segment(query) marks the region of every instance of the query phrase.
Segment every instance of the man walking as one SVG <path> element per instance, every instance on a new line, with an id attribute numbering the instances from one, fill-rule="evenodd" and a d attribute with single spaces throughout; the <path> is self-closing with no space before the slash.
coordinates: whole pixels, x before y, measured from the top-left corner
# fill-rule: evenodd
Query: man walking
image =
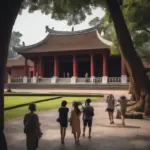
<path id="1" fill-rule="evenodd" d="M 91 99 L 87 99 L 85 105 L 85 107 L 83 109 L 83 127 L 84 125 L 83 130 L 83 137 L 85 137 L 85 133 L 87 125 L 89 128 L 89 136 L 88 137 L 90 140 L 91 136 L 91 132 L 93 119 L 94 113 L 94 108 L 90 105 L 91 101 Z"/>

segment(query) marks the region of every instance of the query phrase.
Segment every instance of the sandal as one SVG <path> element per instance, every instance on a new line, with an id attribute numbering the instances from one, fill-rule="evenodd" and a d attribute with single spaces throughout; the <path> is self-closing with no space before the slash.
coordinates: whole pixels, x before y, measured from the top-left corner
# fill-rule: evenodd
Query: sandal
<path id="1" fill-rule="evenodd" d="M 65 144 L 63 139 L 62 141 L 61 139 L 61 144 Z"/>
<path id="2" fill-rule="evenodd" d="M 78 144 L 80 144 L 80 142 L 81 141 L 77 140 L 75 142 L 76 146 Z"/>
<path id="3" fill-rule="evenodd" d="M 88 136 L 89 139 L 91 139 L 91 136 Z"/>

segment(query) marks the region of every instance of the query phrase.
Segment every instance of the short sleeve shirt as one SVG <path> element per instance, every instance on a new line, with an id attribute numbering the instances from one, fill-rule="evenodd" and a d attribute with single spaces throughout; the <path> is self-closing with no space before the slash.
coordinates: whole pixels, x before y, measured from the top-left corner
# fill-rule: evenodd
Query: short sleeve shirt
<path id="1" fill-rule="evenodd" d="M 59 110 L 59 118 L 62 120 L 67 120 L 68 119 L 68 115 L 69 109 L 66 107 L 63 107 L 59 108 L 58 112 Z"/>
<path id="2" fill-rule="evenodd" d="M 83 110 L 84 115 L 84 119 L 92 119 L 93 118 L 93 114 L 92 116 L 94 110 L 92 106 L 86 106 Z"/>

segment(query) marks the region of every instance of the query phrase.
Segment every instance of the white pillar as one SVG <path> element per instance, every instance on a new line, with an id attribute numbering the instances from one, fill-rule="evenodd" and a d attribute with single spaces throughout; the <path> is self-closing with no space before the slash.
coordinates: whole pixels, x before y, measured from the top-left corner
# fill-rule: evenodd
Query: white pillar
<path id="1" fill-rule="evenodd" d="M 27 76 L 24 76 L 23 79 L 23 83 L 27 83 L 28 80 L 26 79 L 28 79 Z"/>
<path id="2" fill-rule="evenodd" d="M 52 84 L 57 83 L 58 79 L 58 77 L 57 76 L 53 76 L 51 79 L 51 83 L 54 83 Z"/>
<path id="3" fill-rule="evenodd" d="M 103 76 L 102 79 L 102 84 L 107 84 L 108 82 L 108 77 L 107 76 Z"/>
<path id="4" fill-rule="evenodd" d="M 37 76 L 33 76 L 32 79 L 32 83 L 37 83 Z"/>
<path id="5" fill-rule="evenodd" d="M 11 82 L 11 77 L 8 73 L 8 81 L 7 81 L 9 85 Z"/>
<path id="6" fill-rule="evenodd" d="M 77 77 L 75 76 L 74 75 L 71 79 L 71 84 L 75 84 L 77 81 Z"/>
<path id="7" fill-rule="evenodd" d="M 121 75 L 121 83 L 126 84 L 127 82 L 127 75 Z"/>
<path id="8" fill-rule="evenodd" d="M 95 78 L 96 80 L 95 76 L 91 76 L 90 79 L 91 83 L 95 83 Z"/>

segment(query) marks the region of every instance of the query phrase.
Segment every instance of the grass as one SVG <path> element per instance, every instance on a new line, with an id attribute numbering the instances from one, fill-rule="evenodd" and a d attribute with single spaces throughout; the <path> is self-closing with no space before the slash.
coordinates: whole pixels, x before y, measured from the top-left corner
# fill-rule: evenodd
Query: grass
<path id="1" fill-rule="evenodd" d="M 32 97 L 26 96 L 5 96 L 5 101 L 4 102 L 5 108 L 8 107 L 20 104 L 23 104 L 36 101 L 39 100 L 48 99 L 49 98 L 53 98 L 49 96 L 36 96 Z"/>
<path id="2" fill-rule="evenodd" d="M 44 110 L 48 110 L 52 109 L 57 108 L 60 106 L 62 100 L 66 100 L 68 103 L 68 104 L 73 102 L 74 100 L 79 101 L 83 101 L 81 102 L 85 101 L 86 98 L 89 98 L 87 97 L 64 97 L 62 98 L 50 101 L 45 102 L 37 103 L 37 112 L 44 111 Z M 7 108 L 9 106 L 11 106 L 15 104 L 16 105 L 22 103 L 26 103 L 27 101 L 30 102 L 37 100 L 49 98 L 52 98 L 50 97 L 26 97 L 28 98 L 22 97 L 17 97 L 17 99 L 13 97 L 9 97 L 9 100 L 7 96 L 5 99 L 6 103 L 5 101 L 5 108 L 7 104 Z M 24 116 L 24 114 L 28 112 L 28 107 L 26 106 L 24 107 L 22 107 L 6 111 L 5 112 L 5 121 L 8 120 L 15 119 L 15 118 Z M 91 100 L 93 101 L 97 101 L 101 99 L 100 97 L 92 97 Z M 38 98 L 40 99 L 37 99 Z"/>

